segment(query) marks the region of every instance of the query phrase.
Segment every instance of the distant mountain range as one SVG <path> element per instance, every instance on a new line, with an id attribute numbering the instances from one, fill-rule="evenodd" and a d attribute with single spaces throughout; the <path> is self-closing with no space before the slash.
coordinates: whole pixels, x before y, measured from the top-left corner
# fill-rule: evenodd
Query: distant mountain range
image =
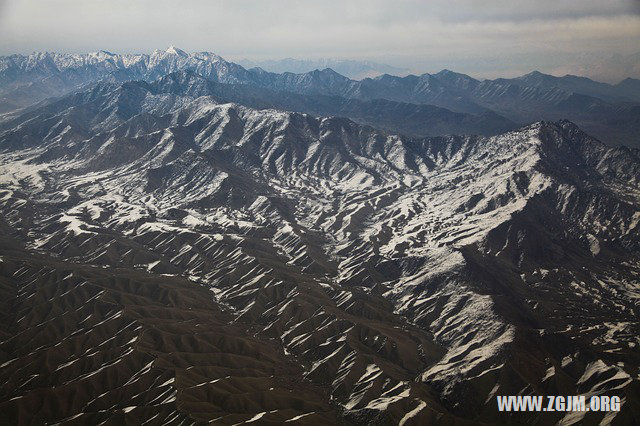
<path id="1" fill-rule="evenodd" d="M 269 60 L 257 61 L 245 59 L 239 60 L 236 62 L 246 68 L 254 68 L 258 67 L 271 72 L 280 73 L 289 72 L 301 74 L 313 71 L 317 69 L 324 69 L 329 68 L 351 79 L 357 80 L 361 80 L 365 78 L 373 78 L 383 74 L 389 74 L 399 76 L 405 76 L 410 74 L 410 70 L 370 61 L 345 60 L 333 59 L 299 59 L 288 58 L 279 60 Z"/>
<path id="2" fill-rule="evenodd" d="M 538 120 L 570 119 L 595 136 L 611 145 L 640 146 L 640 80 L 627 79 L 614 86 L 575 76 L 556 77 L 535 72 L 517 78 L 479 81 L 466 75 L 445 70 L 435 74 L 412 75 L 401 77 L 386 74 L 358 81 L 350 79 L 328 68 L 300 74 L 268 72 L 258 68 L 248 69 L 207 52 L 189 54 L 172 47 L 164 51 L 156 51 L 150 55 L 120 55 L 104 52 L 82 55 L 43 53 L 28 56 L 16 55 L 0 58 L 0 110 L 8 113 L 51 97 L 56 97 L 98 81 L 117 82 L 140 80 L 151 82 L 175 71 L 190 71 L 212 82 L 245 86 L 279 92 L 278 98 L 290 98 L 290 94 L 334 97 L 335 105 L 315 111 L 309 104 L 321 103 L 318 98 L 274 103 L 268 106 L 314 113 L 342 114 L 364 123 L 375 124 L 387 113 L 395 117 L 403 114 L 403 124 L 395 120 L 392 127 L 380 120 L 381 128 L 421 136 L 467 132 L 485 134 L 494 134 L 504 130 L 507 123 L 513 123 L 511 128 Z M 448 117 L 437 118 L 433 127 L 422 119 L 428 114 L 421 105 L 429 105 L 447 109 L 455 113 L 472 114 L 476 116 L 454 116 L 439 110 Z M 358 103 L 350 103 L 345 100 L 376 101 L 373 109 Z"/>

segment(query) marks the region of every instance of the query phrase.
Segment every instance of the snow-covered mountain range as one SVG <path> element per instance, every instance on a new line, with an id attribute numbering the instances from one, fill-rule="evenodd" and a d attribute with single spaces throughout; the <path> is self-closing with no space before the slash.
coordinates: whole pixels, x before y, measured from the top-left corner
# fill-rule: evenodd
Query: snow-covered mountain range
<path id="1" fill-rule="evenodd" d="M 42 59 L 20 69 L 47 76 L 46 62 L 83 80 L 82 90 L 6 115 L 0 125 L 0 286 L 4 307 L 0 322 L 0 410 L 11 423 L 181 423 L 416 424 L 592 423 L 629 424 L 639 421 L 640 311 L 640 157 L 637 149 L 606 146 L 567 120 L 541 121 L 492 136 L 399 136 L 338 116 L 324 117 L 290 108 L 286 102 L 316 108 L 319 96 L 351 97 L 370 109 L 368 88 L 388 90 L 391 106 L 408 93 L 420 96 L 436 93 L 443 81 L 479 94 L 489 84 L 449 73 L 400 79 L 388 77 L 356 83 L 328 70 L 302 75 L 274 74 L 238 67 L 210 54 L 191 54 L 174 49 L 147 56 L 96 55 Z M 623 402 L 621 412 L 498 413 L 495 395 L 619 395 Z M 517 95 L 524 99 L 539 93 L 523 89 Z M 516 83 L 504 82 L 509 94 Z M 286 97 L 281 89 L 301 97 Z"/>

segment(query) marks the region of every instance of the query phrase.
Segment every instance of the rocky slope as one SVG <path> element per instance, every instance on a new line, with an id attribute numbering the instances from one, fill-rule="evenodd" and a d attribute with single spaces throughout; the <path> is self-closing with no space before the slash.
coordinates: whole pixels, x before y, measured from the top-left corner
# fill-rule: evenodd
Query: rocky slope
<path id="1" fill-rule="evenodd" d="M 0 410 L 18 422 L 128 422 L 187 423 L 210 421 L 225 424 L 244 422 L 439 424 L 597 422 L 627 424 L 639 421 L 639 280 L 640 160 L 636 150 L 606 147 L 566 121 L 538 123 L 493 137 L 462 136 L 415 138 L 392 135 L 340 118 L 317 118 L 301 113 L 253 109 L 187 90 L 165 92 L 148 83 L 101 84 L 6 121 L 0 129 L 1 286 L 6 307 L 2 320 Z M 620 413 L 497 413 L 495 394 L 620 394 L 624 404 Z"/>

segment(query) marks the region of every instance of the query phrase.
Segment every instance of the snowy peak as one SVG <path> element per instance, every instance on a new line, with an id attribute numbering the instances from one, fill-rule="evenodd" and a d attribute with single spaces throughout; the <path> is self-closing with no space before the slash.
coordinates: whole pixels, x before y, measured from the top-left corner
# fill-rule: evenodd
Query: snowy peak
<path id="1" fill-rule="evenodd" d="M 184 57 L 188 56 L 188 54 L 182 50 L 177 48 L 172 45 L 166 49 L 165 53 L 175 55 Z"/>

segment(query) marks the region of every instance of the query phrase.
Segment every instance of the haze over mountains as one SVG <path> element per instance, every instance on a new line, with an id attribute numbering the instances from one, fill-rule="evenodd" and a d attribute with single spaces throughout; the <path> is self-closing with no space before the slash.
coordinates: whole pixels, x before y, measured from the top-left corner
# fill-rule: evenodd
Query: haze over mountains
<path id="1" fill-rule="evenodd" d="M 411 73 L 408 69 L 388 65 L 370 61 L 345 60 L 335 59 L 301 59 L 288 58 L 279 60 L 251 60 L 245 59 L 239 60 L 236 62 L 246 68 L 254 68 L 258 67 L 270 72 L 281 73 L 287 72 L 298 73 L 305 73 L 313 71 L 317 69 L 324 69 L 329 68 L 353 80 L 360 80 L 366 78 L 373 78 L 383 74 L 389 74 L 399 76 L 405 76 Z"/>
<path id="2" fill-rule="evenodd" d="M 505 424 L 631 424 L 640 422 L 640 304 L 640 156 L 637 147 L 618 146 L 633 139 L 640 99 L 635 93 L 636 79 L 611 86 L 576 77 L 554 77 L 534 73 L 512 80 L 479 81 L 450 71 L 401 78 L 387 75 L 355 82 L 331 70 L 279 74 L 238 66 L 210 53 L 189 54 L 172 48 L 149 55 L 112 54 L 11 56 L 0 59 L 0 81 L 7 111 L 0 122 L 0 286 L 4 306 L 0 320 L 0 411 L 10 423 L 214 424 Z M 495 395 L 620 395 L 620 412 L 498 413 Z M 609 147 L 592 136 L 610 129 Z M 576 117 L 591 134 L 565 117 Z"/>

